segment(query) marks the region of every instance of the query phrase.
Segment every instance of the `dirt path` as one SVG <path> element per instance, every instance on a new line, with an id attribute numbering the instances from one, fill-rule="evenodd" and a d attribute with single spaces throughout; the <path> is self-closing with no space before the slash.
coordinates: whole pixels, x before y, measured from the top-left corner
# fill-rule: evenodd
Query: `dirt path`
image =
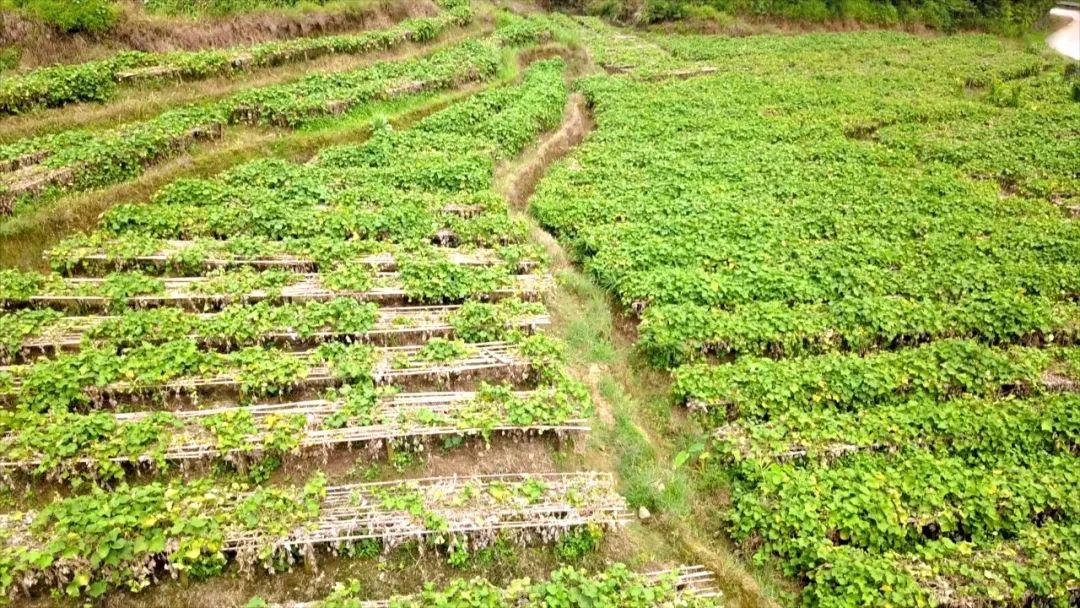
<path id="1" fill-rule="evenodd" d="M 611 539 L 616 546 L 611 552 L 622 559 L 645 560 L 644 568 L 668 567 L 681 563 L 702 564 L 713 572 L 731 608 L 774 608 L 778 605 L 724 540 L 706 537 L 692 522 L 694 513 L 707 506 L 708 498 L 695 496 L 687 480 L 670 468 L 675 448 L 655 432 L 650 407 L 667 408 L 664 398 L 667 380 L 651 370 L 639 369 L 632 364 L 634 342 L 621 334 L 620 321 L 606 292 L 572 264 L 561 244 L 528 214 L 528 201 L 550 166 L 583 142 L 594 126 L 583 96 L 574 93 L 567 104 L 562 125 L 545 136 L 515 162 L 501 167 L 496 176 L 496 188 L 510 202 L 513 215 L 529 224 L 533 240 L 545 247 L 558 287 L 549 304 L 553 321 L 552 332 L 567 344 L 571 373 L 589 388 L 596 410 L 593 436 L 583 456 L 591 469 L 612 471 L 619 478 L 622 492 L 632 501 L 653 504 L 647 519 L 631 524 L 624 535 Z"/>
<path id="2" fill-rule="evenodd" d="M 1072 59 L 1080 61 L 1080 8 L 1055 7 L 1049 12 L 1052 17 L 1068 19 L 1070 20 L 1047 38 L 1047 44 L 1059 53 Z"/>

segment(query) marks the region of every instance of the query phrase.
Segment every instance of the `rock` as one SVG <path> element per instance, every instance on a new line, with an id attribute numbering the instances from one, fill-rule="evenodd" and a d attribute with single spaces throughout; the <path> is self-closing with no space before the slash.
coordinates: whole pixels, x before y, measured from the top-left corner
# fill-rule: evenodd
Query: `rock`
<path id="1" fill-rule="evenodd" d="M 649 510 L 644 506 L 640 506 L 638 510 L 638 518 L 641 520 L 647 520 L 651 518 L 651 514 Z"/>

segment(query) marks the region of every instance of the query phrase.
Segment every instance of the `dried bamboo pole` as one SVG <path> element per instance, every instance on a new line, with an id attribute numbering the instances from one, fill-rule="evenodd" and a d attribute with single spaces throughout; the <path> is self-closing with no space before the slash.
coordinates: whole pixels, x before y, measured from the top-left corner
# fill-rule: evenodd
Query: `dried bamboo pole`
<path id="1" fill-rule="evenodd" d="M 318 274 L 302 274 L 299 281 L 276 290 L 257 289 L 245 294 L 198 293 L 197 286 L 205 277 L 163 278 L 164 288 L 163 293 L 128 297 L 123 301 L 130 307 L 147 307 L 174 306 L 200 311 L 232 303 L 268 301 L 297 303 L 330 300 L 343 297 L 386 304 L 405 304 L 411 301 L 408 293 L 400 284 L 396 274 L 384 274 L 376 277 L 377 286 L 365 291 L 334 290 L 321 286 Z M 536 299 L 553 287 L 550 275 L 511 275 L 509 285 L 485 293 L 486 299 L 494 301 L 513 297 Z M 42 294 L 29 297 L 30 306 L 64 309 L 106 309 L 115 304 L 113 298 L 96 295 L 74 295 Z M 66 279 L 65 283 L 76 291 L 82 288 L 91 290 L 101 284 L 104 279 L 85 278 L 81 279 Z"/>
<path id="2" fill-rule="evenodd" d="M 168 240 L 162 249 L 152 254 L 120 256 L 107 253 L 109 249 L 108 244 L 88 250 L 71 260 L 73 266 L 79 269 L 82 276 L 133 268 L 167 268 L 170 262 L 179 254 L 198 245 L 198 241 L 182 240 Z M 204 271 L 225 268 L 250 267 L 262 269 L 276 268 L 301 272 L 313 272 L 319 270 L 319 264 L 310 257 L 286 254 L 270 254 L 259 256 L 230 255 L 223 251 L 215 252 L 200 263 Z M 492 266 L 503 261 L 496 250 L 489 249 L 460 250 L 448 247 L 444 253 L 451 263 L 467 266 Z M 348 261 L 348 264 L 366 266 L 380 272 L 396 272 L 399 267 L 397 256 L 388 251 L 368 255 Z M 517 272 L 526 273 L 535 269 L 539 264 L 534 260 L 523 260 L 516 268 Z M 228 241 L 220 241 L 223 247 Z M 45 256 L 53 257 L 50 252 Z"/>

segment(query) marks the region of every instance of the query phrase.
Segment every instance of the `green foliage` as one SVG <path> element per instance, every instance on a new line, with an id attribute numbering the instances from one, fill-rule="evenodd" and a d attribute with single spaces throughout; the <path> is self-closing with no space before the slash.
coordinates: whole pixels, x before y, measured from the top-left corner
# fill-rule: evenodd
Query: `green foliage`
<path id="1" fill-rule="evenodd" d="M 320 281 L 323 286 L 338 291 L 364 292 L 371 288 L 373 282 L 373 278 L 370 268 L 359 264 L 342 263 L 322 275 Z"/>
<path id="2" fill-rule="evenodd" d="M 447 362 L 463 358 L 469 355 L 472 351 L 463 341 L 457 340 L 453 341 L 440 338 L 433 338 L 427 342 L 417 354 L 416 359 L 427 362 Z"/>
<path id="3" fill-rule="evenodd" d="M 537 334 L 519 339 L 518 345 L 519 350 L 522 355 L 528 358 L 537 377 L 544 381 L 559 382 L 564 375 L 563 366 L 566 360 L 565 355 L 565 344 L 545 334 Z"/>
<path id="4" fill-rule="evenodd" d="M 513 326 L 515 320 L 528 316 L 544 314 L 546 308 L 539 302 L 523 302 L 518 299 L 511 298 L 494 303 L 486 303 L 473 301 L 465 302 L 461 307 L 449 320 L 454 329 L 456 336 L 466 342 L 491 342 L 512 339 L 518 331 Z M 0 336 L 4 335 L 0 330 Z"/>
<path id="5" fill-rule="evenodd" d="M 0 49 L 0 73 L 18 67 L 21 56 L 21 51 L 16 47 L 8 47 L 6 48 Z"/>
<path id="6" fill-rule="evenodd" d="M 534 45 L 543 41 L 551 35 L 542 17 L 523 16 L 507 11 L 501 11 L 497 16 L 497 26 L 496 35 L 503 46 L 520 47 Z"/>
<path id="7" fill-rule="evenodd" d="M 248 531 L 266 534 L 266 540 L 287 534 L 293 527 L 317 517 L 325 490 L 325 479 L 316 475 L 302 489 L 288 490 L 261 488 L 253 490 L 239 484 L 216 489 L 207 481 L 162 484 L 157 482 L 132 487 L 124 485 L 109 491 L 95 489 L 89 494 L 54 501 L 36 514 L 26 533 L 39 541 L 32 550 L 0 552 L 0 573 L 17 574 L 31 585 L 43 577 L 58 576 L 68 595 L 97 597 L 112 587 L 125 587 L 136 592 L 150 584 L 154 569 L 145 567 L 156 559 L 166 559 L 173 571 L 199 577 L 219 571 L 224 563 L 223 544 L 228 535 Z M 256 563 L 267 563 L 273 556 L 273 550 L 248 557 Z M 6 595 L 11 589 L 11 578 L 5 578 L 0 588 Z M 79 570 L 74 572 L 70 566 L 77 563 Z"/>
<path id="8" fill-rule="evenodd" d="M 457 264 L 442 256 L 416 256 L 400 261 L 399 269 L 403 286 L 409 298 L 432 302 L 458 302 L 478 294 L 486 294 L 510 284 L 511 276 L 507 268 L 500 266 L 468 266 Z"/>
<path id="9" fill-rule="evenodd" d="M 630 571 L 625 565 L 617 564 L 597 572 L 588 572 L 571 567 L 564 567 L 554 571 L 547 580 L 515 579 L 502 588 L 480 578 L 469 580 L 455 579 L 443 587 L 428 583 L 423 590 L 415 595 L 394 597 L 390 601 L 389 608 L 502 608 L 509 606 L 529 605 L 543 608 L 591 606 L 617 606 L 621 608 L 651 608 L 658 605 L 675 605 L 687 608 L 705 608 L 719 606 L 720 600 L 701 598 L 677 589 L 671 577 L 649 578 Z M 353 608 L 366 598 L 358 581 L 349 581 L 337 584 L 329 595 L 317 604 L 317 608 Z M 257 608 L 266 604 L 254 599 L 248 607 Z"/>
<path id="10" fill-rule="evenodd" d="M 370 379 L 374 358 L 374 352 L 370 346 L 361 343 L 351 344 L 345 344 L 338 342 L 330 342 L 320 346 L 314 353 L 314 360 L 325 364 L 337 377 L 346 382 L 362 382 Z"/>
<path id="11" fill-rule="evenodd" d="M 195 80 L 218 76 L 236 76 L 253 69 L 264 68 L 323 54 L 364 54 L 398 47 L 420 32 L 425 40 L 451 28 L 467 25 L 473 17 L 466 5 L 432 17 L 406 20 L 388 29 L 345 35 L 298 38 L 230 49 L 159 53 L 124 51 L 106 59 L 37 69 L 0 82 L 0 113 L 21 113 L 37 107 L 57 107 L 80 101 L 106 101 L 114 95 L 123 73 L 141 69 L 165 69 L 174 79 Z M 116 7 L 112 0 L 7 0 L 26 5 L 28 10 L 64 29 L 74 28 L 95 31 L 116 17 Z"/>
<path id="12" fill-rule="evenodd" d="M 39 335 L 42 330 L 62 317 L 62 313 L 48 309 L 34 310 L 30 309 L 11 312 L 0 316 L 0 362 L 7 362 L 12 360 L 21 349 L 24 340 L 33 336 Z"/>
<path id="13" fill-rule="evenodd" d="M 423 437 L 488 437 L 495 431 L 518 435 L 589 419 L 588 393 L 559 367 L 558 345 L 511 329 L 545 309 L 515 300 L 480 302 L 494 290 L 512 286 L 530 252 L 518 246 L 526 234 L 521 223 L 508 221 L 506 204 L 493 190 L 493 168 L 502 155 L 514 154 L 560 118 L 567 99 L 561 60 L 530 66 L 520 84 L 483 92 L 422 120 L 409 132 L 382 131 L 366 143 L 328 150 L 311 164 L 268 159 L 247 163 L 213 179 L 177 181 L 147 202 L 110 209 L 96 233 L 67 240 L 53 252 L 54 274 L 5 271 L 0 276 L 0 342 L 6 365 L 0 376 L 0 459 L 34 480 L 50 479 L 79 491 L 45 501 L 41 512 L 3 519 L 7 545 L 0 550 L 0 597 L 26 587 L 90 598 L 116 588 L 142 590 L 164 571 L 192 579 L 221 575 L 232 560 L 242 569 L 286 570 L 302 553 L 281 545 L 281 540 L 317 522 L 325 489 L 318 479 L 302 490 L 273 486 L 271 472 L 303 449 L 347 442 L 388 442 L 396 448 L 395 466 L 421 462 L 413 448 Z M 482 385 L 471 398 L 455 393 L 434 407 L 416 407 L 374 370 L 376 348 L 362 342 L 372 328 L 384 333 L 402 315 L 463 334 L 427 343 L 414 363 L 449 361 L 475 350 L 463 340 L 512 339 L 545 373 L 527 380 L 534 390 L 517 392 L 514 385 Z M 466 541 L 449 530 L 472 510 L 509 512 L 556 501 L 592 514 L 594 500 L 612 500 L 606 485 L 589 478 L 565 488 L 547 479 L 524 478 L 469 484 L 456 496 L 410 483 L 358 497 L 356 505 L 386 504 L 443 550 Z M 397 288 L 391 274 L 373 275 L 359 257 L 390 254 L 413 292 L 469 301 L 464 309 L 384 315 L 354 295 L 322 301 L 288 301 L 281 292 L 291 284 L 370 293 Z M 175 484 L 143 479 L 136 486 L 123 483 L 134 468 L 171 480 L 173 463 L 204 454 L 226 484 L 219 486 L 195 475 Z M 33 308 L 45 303 L 34 296 L 99 298 L 84 308 L 114 306 L 107 317 L 68 315 Z M 502 261 L 493 267 L 454 265 L 434 251 L 434 243 Z M 317 275 L 271 268 L 255 262 L 297 256 Z M 378 555 L 384 538 L 336 547 L 345 555 Z M 469 537 L 470 560 L 481 564 L 499 553 L 481 550 Z M 333 387 L 322 400 L 307 401 L 315 385 Z M 164 262 L 140 261 L 172 247 Z M 182 404 L 186 411 L 145 411 Z M 553 540 L 564 532 L 561 523 L 545 537 Z"/>
<path id="14" fill-rule="evenodd" d="M 1057 62 L 1013 42 L 976 34 L 925 39 L 893 32 L 734 37 L 619 32 L 594 19 L 584 19 L 580 39 L 606 73 L 577 81 L 596 118 L 597 130 L 543 178 L 531 203 L 536 217 L 562 240 L 574 259 L 626 309 L 641 316 L 636 343 L 648 364 L 674 369 L 676 397 L 705 414 L 698 419 L 711 433 L 675 458 L 680 471 L 731 503 L 717 518 L 753 560 L 802 581 L 799 603 L 808 607 L 1067 604 L 1080 569 L 1071 551 L 1079 509 L 1075 395 L 1048 395 L 1075 386 L 1080 252 L 1076 226 L 1056 206 L 1079 195 L 1075 178 L 1080 151 L 1065 142 L 1080 125 Z M 1035 3 L 717 2 L 717 11 L 820 21 L 851 15 L 885 23 L 926 22 L 947 30 L 963 24 L 1023 24 Z M 680 16 L 682 4 L 654 3 L 634 8 L 645 20 Z M 650 498 L 632 484 L 634 502 Z"/>
<path id="15" fill-rule="evenodd" d="M 603 538 L 603 531 L 600 527 L 590 525 L 572 532 L 558 541 L 555 550 L 560 559 L 565 562 L 575 562 L 594 552 L 598 549 Z"/>
<path id="16" fill-rule="evenodd" d="M 45 23 L 56 28 L 63 33 L 101 33 L 113 27 L 119 19 L 120 11 L 114 0 L 7 0 L 12 6 Z"/>

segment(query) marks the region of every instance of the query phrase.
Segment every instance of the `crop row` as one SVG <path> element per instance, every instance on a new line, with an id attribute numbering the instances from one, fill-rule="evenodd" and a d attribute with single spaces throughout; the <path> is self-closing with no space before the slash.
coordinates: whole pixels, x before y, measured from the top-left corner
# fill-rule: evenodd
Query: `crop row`
<path id="1" fill-rule="evenodd" d="M 1072 298 L 1080 294 L 1080 265 L 1075 262 L 1025 261 L 992 262 L 992 256 L 960 251 L 955 254 L 941 255 L 926 249 L 927 244 L 919 242 L 923 255 L 935 257 L 929 261 L 919 260 L 916 254 L 899 259 L 870 260 L 868 254 L 857 246 L 841 244 L 847 250 L 836 256 L 813 250 L 803 252 L 807 259 L 780 262 L 764 261 L 757 263 L 731 258 L 724 262 L 729 268 L 658 266 L 645 270 L 628 270 L 625 263 L 608 264 L 609 258 L 590 265 L 601 281 L 615 289 L 624 304 L 640 309 L 652 304 L 685 303 L 727 307 L 758 301 L 771 300 L 802 303 L 824 302 L 846 297 L 900 296 L 917 298 L 956 299 L 986 292 L 1020 292 L 1032 295 Z M 1078 254 L 1070 254 L 1071 261 L 1077 259 Z"/>
<path id="2" fill-rule="evenodd" d="M 729 308 L 756 302 L 775 301 L 810 304 L 845 298 L 877 298 L 893 296 L 911 298 L 933 298 L 939 301 L 958 300 L 990 292 L 1008 292 L 1059 298 L 1074 298 L 1080 295 L 1080 264 L 1072 263 L 1007 262 L 998 264 L 981 262 L 938 260 L 927 266 L 890 264 L 871 265 L 861 262 L 844 263 L 833 259 L 778 265 L 733 264 L 733 270 L 720 271 L 702 268 L 660 267 L 651 270 L 624 272 L 615 281 L 615 288 L 625 306 L 640 309 L 657 304 L 689 303 Z M 852 259 L 867 257 L 851 254 Z"/>
<path id="3" fill-rule="evenodd" d="M 46 584 L 97 598 L 111 587 L 145 588 L 166 566 L 170 573 L 206 576 L 222 571 L 231 558 L 243 568 L 283 566 L 305 556 L 313 557 L 315 546 L 348 552 L 360 541 L 392 547 L 414 539 L 449 548 L 484 543 L 483 532 L 508 534 L 519 538 L 555 541 L 577 528 L 616 526 L 626 519 L 624 502 L 614 491 L 611 477 L 596 474 L 494 475 L 471 478 L 445 478 L 330 487 L 319 474 L 301 488 L 248 488 L 238 484 L 216 487 L 208 479 L 128 486 L 57 500 L 37 512 L 3 515 L 5 542 L 0 551 L 0 597 Z"/>
<path id="4" fill-rule="evenodd" d="M 586 598 L 597 605 L 624 608 L 658 608 L 662 606 L 678 606 L 684 608 L 706 608 L 720 606 L 723 602 L 714 587 L 712 574 L 700 567 L 680 567 L 673 570 L 644 574 L 634 573 L 623 564 L 614 564 L 599 572 L 590 573 L 570 567 L 559 568 L 544 580 L 516 579 L 504 587 L 498 587 L 483 579 L 456 579 L 443 588 L 432 586 L 415 595 L 395 597 L 389 600 L 366 600 L 359 581 L 340 582 L 326 598 L 315 602 L 280 604 L 267 604 L 260 598 L 253 599 L 246 608 L 330 608 L 347 606 L 351 608 L 498 608 L 524 605 L 550 607 L 562 605 L 569 598 Z"/>
<path id="5" fill-rule="evenodd" d="M 198 239 L 191 241 L 159 239 L 130 234 L 125 238 L 83 239 L 64 241 L 63 250 L 55 249 L 48 251 L 51 266 L 68 275 L 96 276 L 110 271 L 135 269 L 173 275 L 197 275 L 214 269 L 247 266 L 258 268 L 280 268 L 298 271 L 316 271 L 324 267 L 332 268 L 335 261 L 365 266 L 377 271 L 391 272 L 400 270 L 400 260 L 432 253 L 431 248 L 418 245 L 405 247 L 389 242 L 346 241 L 345 245 L 315 256 L 317 244 L 308 239 L 278 241 L 256 238 L 222 240 L 212 239 Z M 504 262 L 517 265 L 516 270 L 526 272 L 538 266 L 538 248 L 517 245 L 510 247 L 444 249 L 448 261 L 455 264 L 473 266 L 489 266 Z M 94 239 L 101 244 L 89 244 Z"/>
<path id="6" fill-rule="evenodd" d="M 508 339 L 517 332 L 528 333 L 549 322 L 541 303 L 509 299 L 494 303 L 470 301 L 460 306 L 381 308 L 348 297 L 321 302 L 275 305 L 267 301 L 250 304 L 232 304 L 215 313 L 196 313 L 170 307 L 123 311 L 113 316 L 66 316 L 54 309 L 23 309 L 0 316 L 0 362 L 31 360 L 38 355 L 77 350 L 85 346 L 131 347 L 141 344 L 187 339 L 209 348 L 224 349 L 261 344 L 303 344 L 327 341 L 362 341 L 388 345 L 405 345 L 435 337 L 457 337 L 468 342 L 489 342 Z"/>
<path id="7" fill-rule="evenodd" d="M 230 235 L 245 234 L 250 238 L 237 244 L 238 248 L 252 240 L 285 240 L 283 247 L 292 247 L 301 255 L 319 256 L 323 259 L 339 257 L 360 245 L 349 243 L 353 238 L 394 243 L 417 242 L 433 242 L 437 244 L 490 247 L 522 241 L 525 232 L 522 224 L 507 217 L 485 213 L 464 217 L 455 212 L 448 213 L 404 200 L 398 208 L 385 211 L 349 205 L 290 207 L 286 201 L 266 201 L 255 198 L 247 210 L 235 202 L 225 205 L 187 206 L 143 205 L 119 205 L 109 211 L 103 221 L 104 230 L 166 239 L 195 240 L 202 238 L 229 239 Z M 455 163 L 454 170 L 467 170 L 463 163 Z M 197 256 L 198 250 L 190 253 Z"/>
<path id="8" fill-rule="evenodd" d="M 1 278 L 0 307 L 10 308 L 26 306 L 76 310 L 118 310 L 128 307 L 173 306 L 204 310 L 236 302 L 274 301 L 295 302 L 326 301 L 343 297 L 383 303 L 422 302 L 431 303 L 458 302 L 471 298 L 499 299 L 509 297 L 535 298 L 549 287 L 548 277 L 541 275 L 517 275 L 504 266 L 470 266 L 454 264 L 446 259 L 425 258 L 404 264 L 399 273 L 374 273 L 366 267 L 341 264 L 324 273 L 300 273 L 275 269 L 260 272 L 249 268 L 216 271 L 200 277 L 164 278 L 138 273 L 112 273 L 103 278 L 62 278 L 52 275 L 7 271 Z"/>
<path id="9" fill-rule="evenodd" d="M 394 62 L 383 62 L 351 72 L 312 75 L 293 83 L 250 90 L 219 102 L 171 110 L 147 121 L 127 124 L 105 131 L 70 131 L 23 140 L 0 148 L 0 162 L 7 162 L 18 168 L 0 176 L 0 199 L 8 212 L 22 201 L 29 202 L 62 190 L 78 190 L 115 183 L 139 175 L 148 165 L 177 154 L 200 140 L 220 137 L 226 125 L 236 123 L 269 123 L 292 127 L 311 118 L 344 113 L 359 105 L 451 87 L 491 77 L 499 66 L 499 51 L 493 44 L 476 41 L 467 41 L 424 57 Z"/>
<path id="10" fill-rule="evenodd" d="M 374 142 L 362 149 L 345 148 L 355 161 L 329 164 L 327 156 L 335 150 L 324 151 L 319 164 L 301 165 L 270 159 L 248 162 L 212 180 L 179 180 L 159 191 L 148 204 L 121 204 L 107 211 L 100 227 L 102 237 L 73 238 L 69 247 L 100 246 L 119 237 L 120 252 L 141 250 L 155 239 L 193 240 L 206 237 L 231 241 L 225 246 L 242 252 L 250 248 L 265 251 L 267 240 L 288 240 L 280 246 L 286 251 L 323 260 L 363 244 L 356 240 L 406 241 L 433 240 L 445 245 L 457 242 L 481 245 L 495 242 L 524 240 L 524 229 L 497 215 L 506 205 L 486 191 L 494 163 L 488 150 L 466 147 L 468 140 L 442 142 L 460 153 L 455 156 L 438 154 L 437 141 L 420 148 L 430 154 L 425 167 L 400 165 L 409 154 L 396 153 L 395 162 L 359 156 L 379 154 Z M 397 145 L 398 137 L 387 137 L 379 146 Z M 368 252 L 354 249 L 353 257 Z M 495 230 L 506 232 L 501 238 Z"/>
<path id="11" fill-rule="evenodd" d="M 390 28 L 351 35 L 326 36 L 269 42 L 253 46 L 191 52 L 156 53 L 126 51 L 103 60 L 44 68 L 3 80 L 0 84 L 0 114 L 16 114 L 42 107 L 58 107 L 81 101 L 106 101 L 115 95 L 118 86 L 153 80 L 197 80 L 215 76 L 228 76 L 261 68 L 336 54 L 356 55 L 391 49 L 408 42 L 420 43 L 430 41 L 451 28 L 467 25 L 473 19 L 467 2 L 443 2 L 445 10 L 433 17 L 406 20 Z"/>
<path id="12" fill-rule="evenodd" d="M 916 397 L 898 404 L 851 412 L 837 412 L 825 410 L 800 410 L 781 413 L 765 421 L 743 419 L 725 425 L 717 431 L 718 448 L 725 459 L 751 467 L 765 466 L 773 462 L 797 461 L 825 465 L 856 453 L 890 453 L 916 447 L 957 455 L 971 462 L 993 459 L 1004 453 L 1021 459 L 1025 455 L 1043 453 L 1075 454 L 1080 452 L 1080 399 L 1075 393 L 1018 399 L 984 399 L 965 396 L 942 402 Z"/>
<path id="13" fill-rule="evenodd" d="M 1076 229 L 1061 220 L 1061 212 L 1036 199 L 1014 195 L 987 206 L 988 195 L 998 196 L 998 186 L 982 181 L 957 180 L 955 170 L 933 165 L 920 171 L 903 165 L 914 161 L 902 152 L 875 147 L 873 157 L 827 131 L 800 135 L 824 139 L 820 153 L 834 157 L 829 164 L 814 165 L 814 156 L 796 142 L 765 145 L 754 139 L 764 135 L 769 125 L 756 125 L 745 134 L 697 132 L 684 144 L 696 151 L 736 142 L 747 149 L 733 149 L 728 164 L 710 168 L 741 184 L 739 190 L 710 193 L 704 184 L 686 183 L 682 187 L 703 189 L 688 198 L 673 198 L 658 208 L 645 199 L 622 193 L 617 201 L 557 207 L 566 215 L 551 214 L 549 226 L 593 257 L 612 247 L 612 257 L 645 269 L 641 256 L 655 257 L 666 265 L 725 260 L 728 256 L 753 256 L 772 251 L 776 255 L 795 255 L 792 250 L 814 245 L 827 251 L 834 246 L 824 239 L 864 244 L 872 260 L 881 255 L 895 255 L 898 244 L 925 239 L 929 248 L 945 252 L 957 247 L 1009 251 L 1009 241 L 1016 241 L 1016 252 L 1021 252 L 1023 242 L 1034 248 L 1068 246 L 1067 237 Z M 564 174 L 556 170 L 551 188 L 602 184 L 617 179 L 631 152 L 607 149 L 611 156 L 591 160 L 597 164 L 588 176 Z M 631 127 L 660 109 L 647 107 L 628 116 L 612 116 L 612 128 L 635 140 L 641 138 Z M 637 89 L 622 80 L 585 81 L 595 95 L 633 95 Z M 799 171 L 788 179 L 800 195 L 792 201 L 774 193 L 775 179 L 786 171 Z M 764 174 L 755 172 L 752 160 L 766 152 L 781 167 Z M 643 165 L 640 170 L 643 182 L 665 181 L 664 166 Z M 661 124 L 653 131 L 657 137 L 676 137 L 681 125 Z M 676 230 L 667 235 L 655 223 L 666 218 Z M 547 200 L 538 198 L 537 210 L 547 210 Z M 686 119 L 681 130 L 701 127 Z M 874 189 L 876 184 L 889 187 L 886 193 Z M 741 123 L 728 128 L 742 129 Z"/>
<path id="14" fill-rule="evenodd" d="M 558 348 L 544 335 L 521 337 L 519 341 L 471 344 L 434 337 L 423 345 L 377 349 L 361 343 L 328 342 L 308 351 L 292 351 L 254 346 L 227 353 L 200 350 L 196 344 L 187 340 L 142 345 L 117 353 L 117 348 L 90 348 L 33 363 L 0 367 L 0 402 L 19 408 L 40 411 L 116 406 L 118 402 L 147 399 L 175 404 L 191 400 L 198 404 L 198 395 L 236 393 L 243 399 L 279 395 L 346 383 L 373 381 L 381 384 L 425 382 L 444 386 L 452 380 L 486 380 L 496 378 L 518 381 L 543 377 L 558 360 Z"/>
<path id="15" fill-rule="evenodd" d="M 923 544 L 942 538 L 980 543 L 1013 537 L 1031 525 L 1075 522 L 1080 510 L 1080 461 L 1074 454 L 1029 454 L 988 458 L 978 465 L 967 458 L 928 450 L 906 448 L 894 454 L 855 453 L 825 467 L 804 467 L 796 463 L 776 463 L 751 473 L 751 480 L 735 492 L 730 515 L 732 533 L 741 541 L 752 533 L 761 540 L 763 554 L 781 556 L 784 571 L 791 574 L 818 567 L 822 545 L 839 544 L 877 552 L 899 551 L 916 553 Z"/>
<path id="16" fill-rule="evenodd" d="M 754 302 L 730 311 L 694 305 L 662 305 L 648 308 L 642 318 L 640 346 L 655 365 L 671 366 L 700 359 L 703 354 L 723 354 L 791 356 L 839 351 L 867 352 L 947 338 L 970 338 L 991 343 L 1023 343 L 1038 344 L 1075 340 L 1079 310 L 1076 303 L 1044 297 L 1028 297 L 1013 293 L 987 293 L 964 298 L 955 302 L 894 297 L 877 297 L 842 299 L 827 303 L 788 305 L 782 302 Z"/>
<path id="17" fill-rule="evenodd" d="M 988 600 L 1007 605 L 1023 605 L 1035 596 L 1045 598 L 1049 605 L 1068 605 L 1075 600 L 1075 574 L 1080 568 L 1080 560 L 1073 549 L 1080 544 L 1080 525 L 1050 523 L 1025 527 L 1015 537 L 980 543 L 945 538 L 927 543 L 916 554 L 888 551 L 883 554 L 842 546 L 824 548 L 821 553 L 825 564 L 814 572 L 810 591 L 812 603 L 827 606 L 872 605 L 935 605 L 947 608 L 957 608 Z"/>
<path id="18" fill-rule="evenodd" d="M 1061 350 L 1018 347 L 999 349 L 967 340 L 947 339 L 908 349 L 864 355 L 839 353 L 782 360 L 743 356 L 728 365 L 699 364 L 682 366 L 676 370 L 674 393 L 696 409 L 710 410 L 717 419 L 770 419 L 779 415 L 816 410 L 839 412 L 867 409 L 883 404 L 894 404 L 913 399 L 943 401 L 960 396 L 1026 395 L 1056 389 L 1079 371 L 1070 369 L 1077 352 L 1075 347 Z"/>
<path id="19" fill-rule="evenodd" d="M 287 456 L 342 444 L 377 447 L 384 442 L 403 443 L 441 437 L 479 437 L 488 441 L 493 434 L 564 433 L 587 431 L 588 401 L 576 384 L 566 380 L 525 392 L 516 392 L 507 384 L 482 384 L 475 393 L 399 393 L 367 384 L 350 384 L 328 391 L 323 399 L 247 406 L 224 406 L 201 410 L 121 413 L 18 412 L 0 413 L 0 469 L 53 478 L 123 479 L 128 467 L 167 469 L 168 464 L 211 458 L 238 459 Z"/>

